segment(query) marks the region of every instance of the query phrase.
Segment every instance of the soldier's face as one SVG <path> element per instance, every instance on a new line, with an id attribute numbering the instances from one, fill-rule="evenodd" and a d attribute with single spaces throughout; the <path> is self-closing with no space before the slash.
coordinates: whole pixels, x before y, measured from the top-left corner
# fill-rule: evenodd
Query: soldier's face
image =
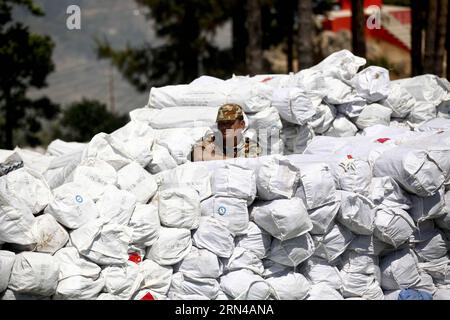
<path id="1" fill-rule="evenodd" d="M 245 121 L 241 120 L 237 120 L 233 121 L 219 121 L 217 125 L 220 132 L 221 132 L 224 139 L 230 137 L 234 137 L 238 135 L 245 127 Z"/>

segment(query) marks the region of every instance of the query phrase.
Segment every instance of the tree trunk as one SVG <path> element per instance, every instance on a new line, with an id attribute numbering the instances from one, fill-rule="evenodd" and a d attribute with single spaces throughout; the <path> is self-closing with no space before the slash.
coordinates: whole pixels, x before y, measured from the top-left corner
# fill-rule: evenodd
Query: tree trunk
<path id="1" fill-rule="evenodd" d="M 298 34 L 298 50 L 299 70 L 305 69 L 310 67 L 314 65 L 313 37 L 315 29 L 314 26 L 312 4 L 312 0 L 299 0 L 298 3 L 299 27 Z"/>
<path id="2" fill-rule="evenodd" d="M 296 4 L 295 0 L 288 0 L 288 9 L 287 28 L 286 32 L 287 40 L 287 68 L 288 72 L 293 72 L 294 70 L 293 62 L 294 58 L 294 22 L 295 4 Z"/>
<path id="3" fill-rule="evenodd" d="M 185 50 L 181 55 L 182 59 L 182 63 L 183 75 L 182 82 L 187 83 L 191 81 L 199 76 L 199 65 L 198 60 L 202 50 L 199 46 L 198 40 L 200 35 L 200 28 L 198 22 L 194 17 L 194 15 L 189 14 L 190 12 L 189 7 L 186 8 L 186 13 L 183 18 L 183 33 L 181 38 L 182 46 Z"/>
<path id="4" fill-rule="evenodd" d="M 448 0 L 439 0 L 438 9 L 437 29 L 436 40 L 435 58 L 434 61 L 435 69 L 434 73 L 440 77 L 445 77 L 444 66 L 445 57 L 446 53 L 446 46 L 447 24 Z"/>
<path id="5" fill-rule="evenodd" d="M 233 46 L 232 51 L 233 55 L 234 67 L 238 70 L 246 70 L 246 48 L 248 44 L 248 36 L 245 24 L 246 19 L 246 15 L 245 8 L 241 3 L 237 2 L 233 5 L 232 22 L 232 42 Z"/>
<path id="6" fill-rule="evenodd" d="M 253 74 L 257 74 L 262 73 L 263 65 L 262 34 L 261 4 L 259 0 L 246 0 L 246 12 L 247 14 L 246 25 L 248 33 L 248 40 L 249 38 L 246 54 L 246 61 L 248 73 Z"/>
<path id="7" fill-rule="evenodd" d="M 423 0 L 411 0 L 411 14 L 412 18 L 411 31 L 411 37 L 412 41 L 411 46 L 411 75 L 415 76 L 419 75 L 423 73 L 423 32 L 424 26 L 423 11 L 424 9 Z"/>
<path id="8" fill-rule="evenodd" d="M 13 130 L 14 126 L 13 121 L 13 109 L 11 105 L 10 93 L 10 89 L 6 88 L 4 88 L 4 92 L 5 114 L 5 123 L 4 127 L 5 133 L 5 144 L 4 149 L 11 150 L 14 148 L 13 143 Z"/>
<path id="9" fill-rule="evenodd" d="M 447 79 L 450 79 L 450 32 L 447 31 L 446 40 L 447 58 L 446 62 L 447 64 L 447 70 L 446 75 L 447 73 Z M 450 28 L 450 17 L 449 6 L 447 9 L 447 29 Z"/>
<path id="10" fill-rule="evenodd" d="M 434 61 L 435 57 L 436 40 L 437 26 L 436 21 L 438 16 L 437 12 L 438 8 L 437 4 L 438 0 L 429 0 L 428 3 L 428 8 L 426 30 L 425 48 L 424 61 L 424 73 L 435 73 L 435 65 L 436 61 Z"/>
<path id="11" fill-rule="evenodd" d="M 363 0 L 352 0 L 352 41 L 353 53 L 358 56 L 366 58 L 366 50 L 365 31 L 365 22 L 364 7 Z"/>

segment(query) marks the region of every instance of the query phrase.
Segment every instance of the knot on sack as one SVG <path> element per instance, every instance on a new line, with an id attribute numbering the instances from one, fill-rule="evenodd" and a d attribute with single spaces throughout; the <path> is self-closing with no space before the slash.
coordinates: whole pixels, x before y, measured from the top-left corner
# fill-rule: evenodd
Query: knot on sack
<path id="1" fill-rule="evenodd" d="M 347 172 L 350 170 L 356 170 L 355 161 L 352 155 L 347 155 L 347 158 L 338 165 L 345 171 L 343 172 Z"/>

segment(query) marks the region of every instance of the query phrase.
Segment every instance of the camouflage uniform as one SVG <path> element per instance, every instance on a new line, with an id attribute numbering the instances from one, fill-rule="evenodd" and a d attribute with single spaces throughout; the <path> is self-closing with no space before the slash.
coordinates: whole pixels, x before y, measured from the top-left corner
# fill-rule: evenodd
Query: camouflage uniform
<path id="1" fill-rule="evenodd" d="M 235 158 L 243 157 L 248 158 L 258 157 L 261 153 L 261 149 L 257 142 L 248 137 L 246 137 L 244 132 L 243 137 L 238 141 L 237 145 L 227 152 L 227 156 Z M 244 114 L 242 109 L 239 105 L 235 104 L 226 104 L 219 109 L 216 121 L 217 123 L 221 121 L 235 121 L 243 117 Z M 222 142 L 217 141 L 216 136 L 213 135 L 205 138 L 202 142 L 198 143 L 195 147 L 202 146 L 204 150 L 209 144 L 214 144 L 222 150 L 222 154 L 225 154 L 226 146 L 222 146 Z"/>

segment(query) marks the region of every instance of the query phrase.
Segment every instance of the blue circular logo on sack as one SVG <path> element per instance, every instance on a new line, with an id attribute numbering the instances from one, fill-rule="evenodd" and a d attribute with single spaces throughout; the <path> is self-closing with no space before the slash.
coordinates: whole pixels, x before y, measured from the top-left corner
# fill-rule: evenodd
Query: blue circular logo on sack
<path id="1" fill-rule="evenodd" d="M 75 197 L 76 202 L 81 203 L 83 202 L 83 200 L 82 196 L 78 195 Z"/>
<path id="2" fill-rule="evenodd" d="M 225 215 L 227 210 L 226 209 L 224 206 L 220 206 L 218 209 L 218 214 L 223 216 L 224 215 Z"/>

